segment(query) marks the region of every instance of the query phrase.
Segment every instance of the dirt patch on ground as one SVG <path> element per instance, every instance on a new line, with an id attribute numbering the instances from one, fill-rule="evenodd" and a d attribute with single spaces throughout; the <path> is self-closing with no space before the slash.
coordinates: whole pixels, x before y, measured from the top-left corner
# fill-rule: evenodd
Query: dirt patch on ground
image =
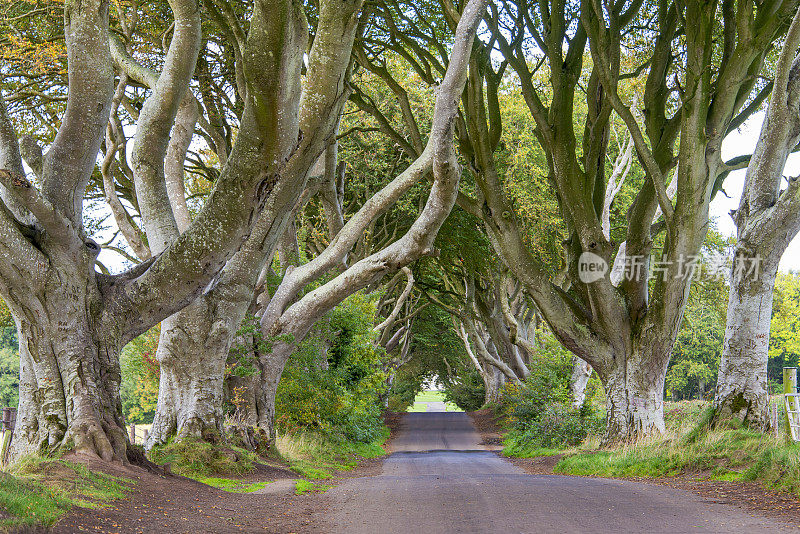
<path id="1" fill-rule="evenodd" d="M 139 468 L 113 465 L 103 465 L 102 471 L 135 480 L 135 485 L 128 497 L 113 503 L 107 508 L 96 510 L 77 508 L 57 524 L 54 533 L 94 532 L 116 533 L 169 532 L 182 533 L 221 532 L 307 532 L 307 519 L 313 506 L 313 496 L 296 496 L 290 493 L 278 495 L 242 494 L 226 492 L 183 477 L 168 474 L 158 475 Z M 252 473 L 247 479 L 265 481 L 271 478 Z M 273 468 L 265 467 L 262 473 L 271 472 Z M 293 478 L 300 478 L 289 470 Z M 93 465 L 94 470 L 101 466 Z"/>
<path id="2" fill-rule="evenodd" d="M 324 494 L 295 495 L 291 490 L 273 493 L 236 493 L 226 492 L 184 477 L 174 475 L 159 468 L 147 470 L 139 467 L 105 463 L 93 458 L 74 457 L 70 460 L 86 463 L 91 469 L 134 480 L 135 485 L 127 498 L 114 502 L 107 508 L 96 510 L 76 508 L 56 525 L 52 532 L 59 534 L 71 534 L 77 532 L 118 533 L 228 533 L 232 532 L 305 533 L 324 532 L 312 523 L 312 517 L 319 517 L 330 509 L 330 503 Z M 272 480 L 281 484 L 301 478 L 284 464 L 274 461 L 257 465 L 255 470 L 241 479 L 248 482 Z M 375 476 L 381 474 L 383 457 L 361 460 L 354 469 L 335 472 L 333 478 L 317 482 L 333 487 L 350 478 Z M 390 441 L 401 427 L 401 413 L 385 413 L 384 420 L 391 432 Z"/>
<path id="3" fill-rule="evenodd" d="M 500 451 L 503 449 L 502 438 L 502 429 L 499 422 L 500 417 L 496 415 L 492 409 L 484 409 L 467 413 L 481 437 L 481 444 L 486 450 L 495 451 Z"/>
<path id="4" fill-rule="evenodd" d="M 759 514 L 800 529 L 800 500 L 792 494 L 785 492 L 770 491 L 766 489 L 758 482 L 735 482 L 700 480 L 688 475 L 681 475 L 676 477 L 655 479 L 637 478 L 629 479 L 639 482 L 651 483 L 669 487 L 688 490 L 701 496 L 709 502 L 727 504 L 746 509 L 750 512 Z"/>
<path id="5" fill-rule="evenodd" d="M 108 508 L 97 510 L 76 508 L 51 531 L 58 534 L 71 534 L 77 532 L 120 533 L 230 533 L 234 532 L 255 533 L 314 533 L 323 531 L 312 523 L 312 517 L 319 517 L 327 511 L 330 505 L 324 494 L 295 495 L 290 489 L 276 494 L 240 493 L 225 492 L 190 479 L 174 475 L 157 475 L 138 468 L 125 468 L 121 466 L 110 466 L 103 471 L 135 480 L 136 484 L 128 498 L 115 502 Z M 334 478 L 317 482 L 334 487 L 348 478 L 374 476 L 381 472 L 382 458 L 363 460 L 355 469 L 335 473 Z M 262 466 L 243 479 L 251 481 L 271 479 L 263 475 L 290 473 L 287 477 L 271 478 L 279 483 L 300 478 L 296 473 L 271 466 Z"/>
<path id="6" fill-rule="evenodd" d="M 559 455 L 532 457 L 534 458 L 515 458 L 505 457 L 503 458 L 524 471 L 529 474 L 540 475 L 552 475 L 554 468 L 563 455 Z"/>

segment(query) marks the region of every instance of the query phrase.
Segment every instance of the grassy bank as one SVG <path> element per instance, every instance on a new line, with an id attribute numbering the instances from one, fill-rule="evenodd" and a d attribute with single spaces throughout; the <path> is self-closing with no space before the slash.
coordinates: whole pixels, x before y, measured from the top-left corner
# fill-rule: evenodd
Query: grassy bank
<path id="1" fill-rule="evenodd" d="M 126 479 L 92 471 L 83 465 L 61 459 L 32 457 L 23 459 L 10 469 L 0 473 L 0 508 L 4 512 L 0 517 L 0 530 L 11 531 L 26 527 L 42 526 L 48 527 L 53 525 L 74 506 L 89 508 L 100 508 L 115 500 L 123 498 L 132 487 L 133 481 Z"/>
<path id="2" fill-rule="evenodd" d="M 361 460 L 379 457 L 386 454 L 383 444 L 389 436 L 389 429 L 384 427 L 380 437 L 372 442 L 364 443 L 348 441 L 344 439 L 306 430 L 279 436 L 277 440 L 277 449 L 280 454 L 288 463 L 292 469 L 305 478 L 310 479 L 328 479 L 333 477 L 335 471 L 348 470 L 356 467 Z"/>
<path id="3" fill-rule="evenodd" d="M 593 434 L 576 447 L 550 449 L 531 446 L 511 433 L 504 440 L 504 456 L 530 457 L 560 454 L 564 455 L 554 469 L 555 473 L 585 476 L 627 477 L 644 477 L 655 478 L 686 475 L 702 479 L 728 481 L 759 481 L 768 489 L 788 491 L 800 497 L 800 445 L 776 437 L 771 433 L 764 434 L 732 424 L 722 428 L 709 428 L 711 414 L 707 402 L 697 400 L 665 403 L 666 434 L 611 449 L 599 449 L 599 435 Z"/>
<path id="4" fill-rule="evenodd" d="M 301 493 L 328 488 L 308 481 L 332 478 L 336 471 L 348 470 L 357 466 L 361 460 L 378 457 L 387 453 L 382 446 L 389 435 L 389 429 L 384 427 L 380 437 L 372 442 L 365 443 L 349 441 L 339 436 L 310 431 L 300 431 L 290 434 L 279 435 L 277 442 L 266 457 L 228 444 L 213 444 L 200 440 L 186 439 L 153 448 L 149 454 L 150 460 L 160 465 L 169 464 L 171 471 L 225 491 L 244 493 L 256 491 L 266 486 L 271 480 L 259 480 L 259 465 L 289 469 L 299 474 L 298 489 Z"/>
<path id="5" fill-rule="evenodd" d="M 788 491 L 800 497 L 800 445 L 776 437 L 771 433 L 764 434 L 733 424 L 720 428 L 710 428 L 708 424 L 712 413 L 706 409 L 697 418 L 668 426 L 667 433 L 663 436 L 642 440 L 636 444 L 626 445 L 614 450 L 590 452 L 571 451 L 556 465 L 555 472 L 575 475 L 665 477 L 683 474 L 694 475 L 703 479 L 734 481 L 759 481 L 769 489 Z"/>

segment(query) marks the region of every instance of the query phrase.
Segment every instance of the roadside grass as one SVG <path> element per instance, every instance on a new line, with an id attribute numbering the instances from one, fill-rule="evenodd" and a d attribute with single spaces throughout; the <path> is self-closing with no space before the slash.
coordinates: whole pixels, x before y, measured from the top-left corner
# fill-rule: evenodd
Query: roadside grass
<path id="1" fill-rule="evenodd" d="M 245 475 L 253 471 L 258 458 L 254 453 L 238 447 L 228 445 L 224 446 L 216 445 L 203 440 L 192 438 L 185 438 L 178 441 L 172 440 L 166 444 L 153 447 L 148 454 L 151 461 L 160 465 L 169 464 L 171 471 L 177 474 L 198 480 L 221 475 L 231 475 L 240 476 Z"/>
<path id="2" fill-rule="evenodd" d="M 292 469 L 302 476 L 308 479 L 325 479 L 332 478 L 334 471 L 351 469 L 357 466 L 360 460 L 384 456 L 386 452 L 382 445 L 389 436 L 389 427 L 384 427 L 380 438 L 372 442 L 366 443 L 351 442 L 337 437 L 306 430 L 278 436 L 276 445 L 279 453 L 289 464 Z"/>
<path id="3" fill-rule="evenodd" d="M 319 493 L 324 492 L 331 488 L 332 486 L 316 482 L 317 483 L 304 479 L 298 479 L 295 484 L 295 495 L 301 495 L 309 493 Z"/>
<path id="4" fill-rule="evenodd" d="M 678 406 L 672 405 L 664 414 L 668 422 L 666 434 L 621 446 L 617 449 L 588 452 L 586 448 L 562 451 L 566 454 L 555 467 L 554 472 L 563 474 L 620 477 L 667 477 L 679 475 L 695 475 L 699 479 L 730 481 L 759 481 L 768 489 L 788 491 L 800 496 L 800 445 L 732 423 L 713 429 L 708 426 L 713 413 L 701 403 L 696 401 Z"/>
<path id="5" fill-rule="evenodd" d="M 432 402 L 445 402 L 445 410 L 449 412 L 463 412 L 454 403 L 446 402 L 444 395 L 441 391 L 429 390 L 420 392 L 415 398 L 414 403 L 405 411 L 410 412 L 427 412 L 427 403 Z"/>
<path id="6" fill-rule="evenodd" d="M 431 390 L 427 390 L 419 393 L 415 398 L 415 402 L 444 402 L 444 394 L 440 391 Z"/>
<path id="7" fill-rule="evenodd" d="M 522 440 L 518 440 L 513 436 L 509 436 L 503 439 L 503 449 L 501 453 L 504 457 L 529 458 L 544 456 L 551 456 L 563 453 L 564 449 L 545 448 L 536 446 Z"/>
<path id="8" fill-rule="evenodd" d="M 273 481 L 255 482 L 247 482 L 240 480 L 216 477 L 200 477 L 196 479 L 200 482 L 225 491 L 236 493 L 251 493 L 259 490 L 265 487 Z"/>
<path id="9" fill-rule="evenodd" d="M 74 506 L 86 508 L 100 508 L 115 500 L 123 498 L 134 484 L 133 480 L 92 471 L 83 465 L 61 459 L 30 456 L 22 459 L 9 470 L 0 472 L 0 508 L 5 513 L 0 515 L 0 528 L 7 531 L 28 527 L 51 527 Z"/>

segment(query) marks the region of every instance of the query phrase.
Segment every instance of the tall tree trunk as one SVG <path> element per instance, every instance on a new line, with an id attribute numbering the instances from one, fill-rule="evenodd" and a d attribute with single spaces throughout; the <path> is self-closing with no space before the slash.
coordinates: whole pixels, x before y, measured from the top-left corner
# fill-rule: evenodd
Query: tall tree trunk
<path id="1" fill-rule="evenodd" d="M 765 266 L 761 257 L 764 270 L 756 277 L 749 273 L 733 269 L 729 297 L 727 323 L 714 403 L 715 410 L 714 421 L 720 421 L 731 417 L 752 427 L 763 430 L 768 424 L 768 404 L 767 373 L 769 337 L 774 285 L 779 262 L 770 257 Z M 738 250 L 737 259 L 742 258 L 748 251 Z"/>
<path id="2" fill-rule="evenodd" d="M 623 443 L 636 441 L 640 437 L 665 431 L 663 412 L 663 393 L 665 372 L 656 366 L 635 364 L 638 359 L 635 355 L 625 365 L 614 369 L 603 380 L 606 392 L 607 426 L 602 440 L 603 444 Z"/>
<path id="3" fill-rule="evenodd" d="M 714 404 L 714 424 L 731 417 L 760 430 L 766 429 L 768 400 L 767 385 L 767 370 L 773 291 L 779 262 L 788 245 L 800 229 L 800 181 L 796 178 L 789 179 L 788 185 L 782 192 L 783 173 L 788 157 L 800 139 L 800 58 L 797 54 L 800 43 L 800 12 L 796 12 L 786 37 L 776 69 L 773 91 L 757 144 L 748 166 L 740 206 L 733 216 L 737 226 L 737 247 L 732 268 L 726 330 Z"/>
<path id="4" fill-rule="evenodd" d="M 161 376 L 158 408 L 148 446 L 164 443 L 176 431 L 179 437 L 208 435 L 222 432 L 222 410 L 225 364 L 234 336 L 251 305 L 261 271 L 294 216 L 293 208 L 305 186 L 309 171 L 335 132 L 349 89 L 339 81 L 347 79 L 353 41 L 355 37 L 361 2 L 357 1 L 348 5 L 345 10 L 328 2 L 321 2 L 320 22 L 309 60 L 310 82 L 305 85 L 300 104 L 299 122 L 303 134 L 297 153 L 281 170 L 282 175 L 293 178 L 302 187 L 276 192 L 274 201 L 265 206 L 246 242 L 223 268 L 215 285 L 189 307 L 169 319 L 162 333 L 159 348 Z"/>
<path id="5" fill-rule="evenodd" d="M 278 386 L 284 369 L 296 345 L 295 343 L 278 340 L 273 345 L 269 354 L 260 355 L 259 363 L 260 375 L 259 383 L 256 389 L 256 398 L 257 426 L 268 435 L 270 440 L 274 440 L 276 436 L 275 404 Z"/>
<path id="6" fill-rule="evenodd" d="M 22 224 L 0 203 L 0 294 L 10 307 L 21 332 L 23 363 L 18 430 L 12 446 L 15 457 L 30 451 L 47 452 L 70 447 L 111 460 L 126 460 L 127 441 L 119 396 L 119 349 L 128 341 L 187 305 L 207 286 L 247 236 L 264 205 L 277 206 L 271 214 L 275 220 L 282 214 L 281 193 L 297 189 L 297 184 L 279 173 L 296 152 L 299 127 L 297 123 L 302 55 L 306 48 L 307 22 L 298 5 L 287 1 L 255 3 L 247 45 L 249 94 L 234 151 L 195 223 L 158 255 L 119 275 L 105 275 L 95 272 L 99 245 L 87 237 L 83 223 L 83 199 L 110 115 L 114 76 L 108 42 L 108 2 L 89 1 L 65 4 L 65 37 L 69 69 L 69 96 L 61 126 L 42 165 L 41 191 L 20 173 L 0 169 L 0 183 L 35 217 L 36 225 Z M 164 71 L 172 73 L 161 79 L 139 116 L 137 166 L 143 182 L 158 182 L 171 125 L 170 98 L 187 83 L 185 73 L 193 69 L 195 54 L 175 44 L 199 41 L 199 24 L 187 24 L 183 17 L 200 21 L 196 2 L 172 0 L 170 4 L 177 19 Z M 0 124 L 0 145 L 9 146 L 5 133 L 14 129 L 8 124 Z M 150 130 L 156 138 L 152 144 L 141 137 Z M 155 240 L 168 234 L 158 229 Z"/>

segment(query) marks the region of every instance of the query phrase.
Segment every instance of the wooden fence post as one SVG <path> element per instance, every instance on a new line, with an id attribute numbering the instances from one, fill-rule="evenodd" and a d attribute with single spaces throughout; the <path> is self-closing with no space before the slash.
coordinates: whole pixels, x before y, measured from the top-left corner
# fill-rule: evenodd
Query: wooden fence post
<path id="1" fill-rule="evenodd" d="M 131 424 L 130 427 L 129 433 L 129 437 L 131 444 L 135 444 L 136 442 L 135 424 Z"/>
<path id="2" fill-rule="evenodd" d="M 784 367 L 783 372 L 784 408 L 786 408 L 786 398 L 785 395 L 790 394 L 797 394 L 797 368 L 793 367 Z M 790 424 L 790 415 L 786 409 L 784 411 L 784 428 L 787 436 L 792 440 L 792 434 Z"/>

